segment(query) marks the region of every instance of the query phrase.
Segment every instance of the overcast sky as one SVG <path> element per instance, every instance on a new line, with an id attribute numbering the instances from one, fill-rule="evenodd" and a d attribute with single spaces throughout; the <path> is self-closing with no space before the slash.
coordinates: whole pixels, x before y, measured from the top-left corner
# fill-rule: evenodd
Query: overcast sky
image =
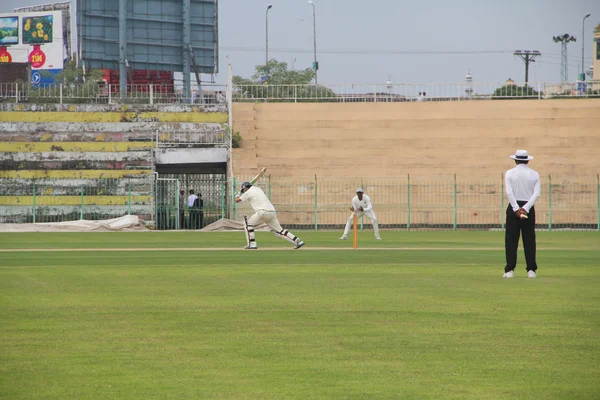
<path id="1" fill-rule="evenodd" d="M 540 50 L 543 56 L 530 66 L 530 81 L 560 81 L 560 45 L 552 41 L 552 36 L 567 33 L 577 36 L 577 42 L 569 44 L 569 80 L 575 80 L 581 64 L 581 49 L 582 19 L 588 13 L 593 14 L 585 22 L 585 70 L 592 63 L 593 45 L 593 28 L 600 23 L 600 0 L 389 0 L 313 0 L 316 8 L 317 56 L 320 66 L 318 83 L 385 83 L 389 76 L 394 83 L 425 83 L 462 82 L 469 70 L 475 81 L 502 82 L 509 77 L 517 81 L 524 81 L 524 66 L 522 61 L 512 54 L 514 50 Z M 312 7 L 307 0 L 219 0 L 220 73 L 217 82 L 226 82 L 227 54 L 236 75 L 251 76 L 257 64 L 265 63 L 265 12 L 269 2 L 274 6 L 269 12 L 269 57 L 284 61 L 298 69 L 310 67 L 313 60 L 313 24 Z M 0 12 L 10 12 L 15 7 L 48 3 L 52 1 L 28 0 L 0 0 Z"/>

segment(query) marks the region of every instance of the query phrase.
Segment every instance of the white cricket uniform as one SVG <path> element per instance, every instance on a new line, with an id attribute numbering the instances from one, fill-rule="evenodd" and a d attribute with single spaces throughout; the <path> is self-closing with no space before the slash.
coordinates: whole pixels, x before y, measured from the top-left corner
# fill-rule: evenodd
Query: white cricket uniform
<path id="1" fill-rule="evenodd" d="M 358 217 L 365 216 L 371 220 L 376 238 L 380 240 L 380 237 L 377 218 L 374 212 L 370 197 L 364 193 L 360 201 L 357 195 L 352 199 L 352 206 L 355 210 L 348 219 L 343 235 L 344 238 L 347 237 L 353 222 L 353 217 L 355 213 Z M 358 211 L 361 206 L 364 211 Z"/>
<path id="2" fill-rule="evenodd" d="M 276 212 L 274 207 L 265 194 L 261 189 L 255 186 L 252 186 L 245 191 L 239 198 L 243 201 L 249 201 L 250 204 L 255 212 L 248 220 L 248 224 L 252 226 L 256 226 L 262 223 L 267 225 L 277 232 L 281 232 L 282 228 L 277 218 Z"/>
<path id="3" fill-rule="evenodd" d="M 508 200 L 512 208 L 515 212 L 520 208 L 517 201 L 523 201 L 527 203 L 523 207 L 528 213 L 539 197 L 541 192 L 540 178 L 538 172 L 532 169 L 525 164 L 518 164 L 517 166 L 507 171 L 505 175 L 505 186 Z"/>

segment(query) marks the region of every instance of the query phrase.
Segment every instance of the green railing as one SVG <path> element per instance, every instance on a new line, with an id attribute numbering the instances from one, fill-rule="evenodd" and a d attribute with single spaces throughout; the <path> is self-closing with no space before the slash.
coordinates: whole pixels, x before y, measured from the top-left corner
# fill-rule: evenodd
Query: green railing
<path id="1" fill-rule="evenodd" d="M 155 186 L 156 204 L 156 228 L 160 230 L 187 229 L 199 229 L 213 223 L 222 218 L 226 218 L 228 209 L 227 200 L 227 193 L 228 183 L 224 174 L 161 174 Z M 196 207 L 188 207 L 187 200 L 191 189 L 202 199 L 202 208 Z"/>
<path id="2" fill-rule="evenodd" d="M 409 230 L 420 229 L 504 229 L 505 213 L 508 202 L 505 194 L 503 174 L 496 177 L 468 177 L 455 175 L 439 176 L 421 176 L 409 175 L 391 178 L 345 178 L 319 177 L 305 178 L 264 177 L 256 184 L 267 193 L 277 210 L 281 224 L 290 229 L 308 229 L 323 230 L 342 229 L 350 214 L 348 208 L 357 188 L 362 187 L 371 198 L 380 226 L 385 229 Z M 587 229 L 600 230 L 600 184 L 598 176 L 569 178 L 541 176 L 542 192 L 536 204 L 536 223 L 539 229 Z M 248 205 L 243 203 L 235 204 L 232 197 L 232 218 L 238 219 L 253 212 Z M 250 180 L 250 176 L 235 178 L 233 184 L 236 192 L 241 181 Z M 371 229 L 370 221 L 366 219 L 359 222 L 362 228 Z"/>
<path id="3" fill-rule="evenodd" d="M 290 229 L 331 230 L 342 229 L 350 214 L 348 208 L 357 188 L 362 187 L 371 198 L 380 226 L 384 229 L 408 230 L 427 229 L 437 230 L 486 229 L 503 229 L 507 204 L 502 173 L 494 177 L 468 177 L 456 175 L 438 176 L 420 176 L 410 175 L 386 178 L 344 178 L 320 176 L 306 178 L 265 176 L 256 185 L 262 188 L 276 207 L 281 224 Z M 253 178 L 249 176 L 236 177 L 229 181 L 222 175 L 186 175 L 159 175 L 169 183 L 157 184 L 156 177 L 82 180 L 0 180 L 0 223 L 29 222 L 55 222 L 83 219 L 99 220 L 132 214 L 141 216 L 143 220 L 155 222 L 157 229 L 193 229 L 210 224 L 222 218 L 241 220 L 242 216 L 254 213 L 247 203 L 235 204 L 234 197 L 241 182 Z M 596 176 L 571 178 L 542 176 L 542 193 L 536 204 L 537 226 L 541 229 L 577 229 L 600 230 L 600 178 Z M 201 226 L 199 211 L 184 205 L 190 189 L 202 194 L 204 202 Z M 360 222 L 361 229 L 371 229 L 370 222 L 366 219 Z"/>
<path id="4" fill-rule="evenodd" d="M 58 222 L 83 219 L 90 220 L 103 220 L 128 215 L 138 215 L 147 220 L 152 220 L 153 209 L 152 178 L 149 176 L 144 178 L 94 179 L 63 179 L 41 180 L 0 179 L 0 223 L 32 223 Z"/>

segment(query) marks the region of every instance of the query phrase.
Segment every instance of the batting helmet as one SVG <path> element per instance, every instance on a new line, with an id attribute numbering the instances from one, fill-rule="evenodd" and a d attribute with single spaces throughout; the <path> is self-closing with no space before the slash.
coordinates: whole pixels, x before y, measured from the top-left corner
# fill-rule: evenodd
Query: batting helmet
<path id="1" fill-rule="evenodd" d="M 245 182 L 243 182 L 241 188 L 242 190 L 246 188 L 250 188 L 252 185 L 252 183 L 247 181 Z"/>

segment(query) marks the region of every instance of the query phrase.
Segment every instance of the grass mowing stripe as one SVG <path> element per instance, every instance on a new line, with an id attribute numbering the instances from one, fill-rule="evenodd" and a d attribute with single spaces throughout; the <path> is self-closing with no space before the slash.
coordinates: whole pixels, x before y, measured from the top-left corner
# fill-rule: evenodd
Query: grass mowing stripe
<path id="1" fill-rule="evenodd" d="M 168 247 L 207 248 L 223 247 L 242 248 L 245 244 L 244 233 L 232 232 L 217 233 L 188 231 L 186 232 L 97 232 L 75 233 L 0 233 L 0 248 L 9 249 L 26 248 L 88 248 L 92 247 L 103 248 L 164 248 Z M 359 247 L 432 247 L 503 248 L 504 236 L 503 232 L 411 232 L 383 231 L 383 241 L 375 241 L 371 232 L 364 231 L 359 234 Z M 596 232 L 540 232 L 537 236 L 538 248 L 568 247 L 594 249 L 600 248 L 600 234 Z M 339 232 L 309 232 L 297 232 L 309 246 L 341 248 L 351 248 L 351 242 L 338 240 Z M 267 232 L 257 232 L 258 247 L 285 247 L 290 245 Z"/>
<path id="2" fill-rule="evenodd" d="M 499 251 L 488 252 L 476 251 L 457 252 L 453 251 L 437 251 L 381 252 L 376 250 L 356 252 L 322 251 L 306 252 L 213 252 L 103 252 L 13 253 L 4 253 L 0 262 L 0 266 L 13 266 L 37 264 L 41 266 L 58 262 L 76 266 L 102 266 L 107 264 L 125 267 L 152 264 L 167 266 L 183 264 L 198 266 L 219 267 L 224 263 L 236 265 L 252 264 L 277 265 L 284 267 L 289 264 L 321 264 L 364 265 L 366 269 L 373 263 L 380 263 L 400 265 L 407 263 L 430 264 L 446 264 L 450 266 L 460 263 L 476 263 L 482 265 L 496 264 L 499 268 L 504 266 L 504 253 Z M 563 252 L 539 252 L 538 262 L 541 271 L 545 265 L 559 265 L 568 266 L 580 263 L 595 263 L 600 257 L 600 251 L 574 251 Z M 519 266 L 525 268 L 522 256 Z"/>

